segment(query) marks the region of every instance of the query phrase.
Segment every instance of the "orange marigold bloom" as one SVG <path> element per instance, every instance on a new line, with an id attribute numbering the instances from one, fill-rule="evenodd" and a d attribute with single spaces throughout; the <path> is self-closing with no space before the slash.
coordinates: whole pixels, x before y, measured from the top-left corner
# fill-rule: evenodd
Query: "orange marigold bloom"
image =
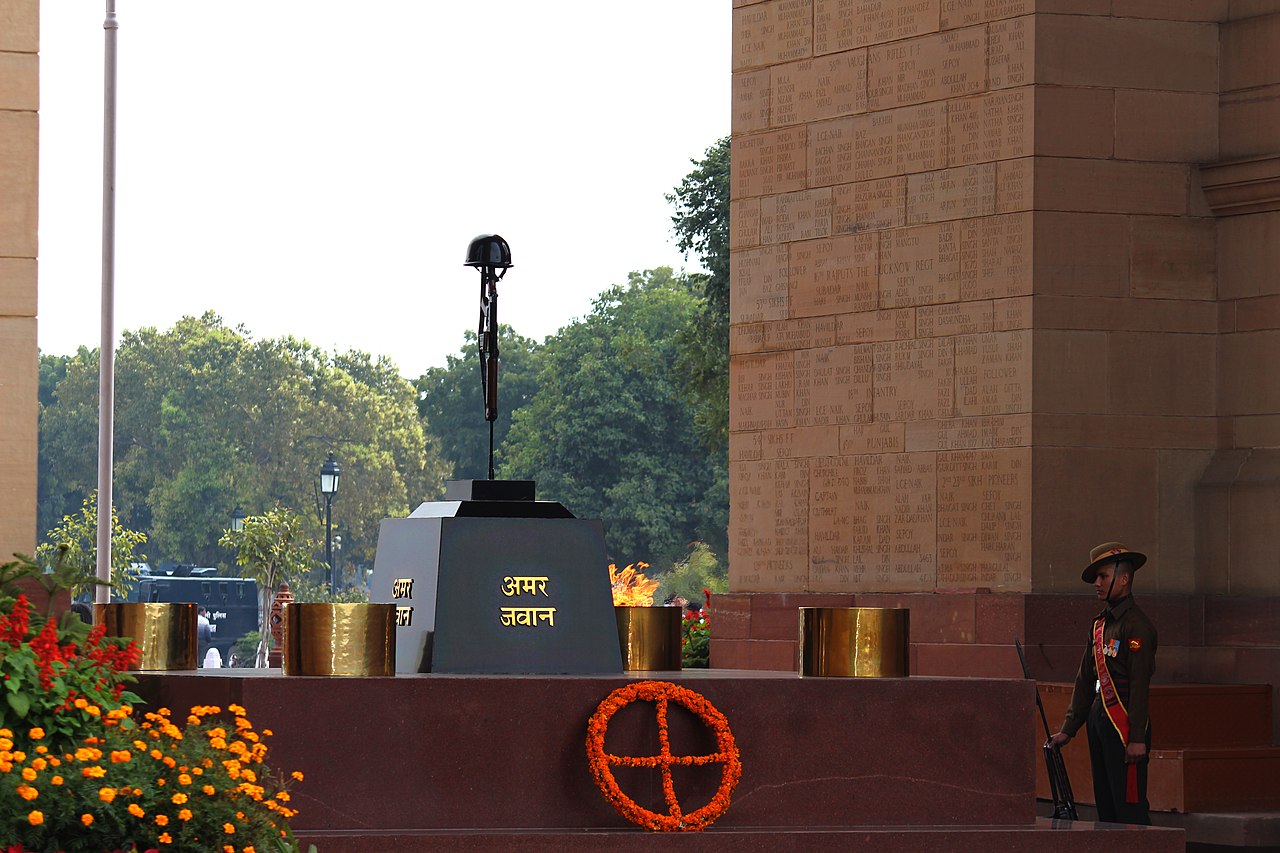
<path id="1" fill-rule="evenodd" d="M 44 816 L 42 812 L 38 810 L 33 810 L 28 814 L 27 818 L 30 825 L 38 826 L 44 823 Z"/>
<path id="2" fill-rule="evenodd" d="M 168 825 L 169 819 L 166 815 L 162 814 L 155 815 L 155 820 L 156 824 L 163 827 Z"/>
<path id="3" fill-rule="evenodd" d="M 86 827 L 91 826 L 94 821 L 93 815 L 88 813 L 83 813 L 80 817 L 81 823 Z"/>
<path id="4" fill-rule="evenodd" d="M 38 771 L 42 771 L 48 766 L 48 762 L 43 758 L 37 758 L 31 762 L 31 767 Z"/>
<path id="5" fill-rule="evenodd" d="M 98 706 L 94 705 L 90 705 L 83 710 L 91 716 L 96 717 L 101 716 L 101 710 Z"/>
<path id="6" fill-rule="evenodd" d="M 0 737 L 0 750 L 7 751 L 11 750 L 14 745 L 13 741 L 7 737 Z"/>
<path id="7" fill-rule="evenodd" d="M 7 728 L 0 728 L 0 737 L 5 738 L 10 738 L 13 736 L 13 732 Z"/>
<path id="8" fill-rule="evenodd" d="M 177 816 L 179 820 L 186 821 L 191 820 L 193 816 L 192 812 L 188 809 L 184 808 L 178 812 Z"/>
<path id="9" fill-rule="evenodd" d="M 41 740 L 45 738 L 46 734 L 44 728 L 38 727 L 32 727 L 29 732 L 29 736 L 31 740 Z"/>
<path id="10" fill-rule="evenodd" d="M 48 747 L 44 745 L 37 745 L 36 750 L 37 754 L 41 755 L 45 755 L 49 752 Z"/>
<path id="11" fill-rule="evenodd" d="M 33 800 L 38 797 L 38 790 L 27 785 L 24 784 L 17 787 L 16 792 L 25 800 Z"/>
<path id="12" fill-rule="evenodd" d="M 156 760 L 161 760 L 163 757 L 163 753 L 158 749 L 152 749 L 149 753 L 150 757 Z"/>
<path id="13" fill-rule="evenodd" d="M 77 697 L 73 703 L 76 708 L 83 710 L 87 708 L 89 704 L 87 700 L 82 697 Z"/>
<path id="14" fill-rule="evenodd" d="M 110 759 L 113 764 L 126 763 L 130 761 L 133 755 L 127 750 L 116 750 L 111 753 Z"/>
<path id="15" fill-rule="evenodd" d="M 128 812 L 135 817 L 140 818 L 144 816 L 145 814 L 144 810 L 136 803 L 130 803 L 127 809 Z"/>
<path id="16" fill-rule="evenodd" d="M 172 795 L 171 800 L 172 803 L 179 805 L 185 804 L 188 800 L 188 796 L 184 793 L 179 792 Z"/>
<path id="17" fill-rule="evenodd" d="M 101 801 L 109 804 L 116 798 L 117 794 L 116 789 L 109 787 L 103 787 L 99 789 L 98 795 Z"/>
<path id="18" fill-rule="evenodd" d="M 171 756 L 166 756 L 161 760 L 165 765 L 171 769 L 175 767 L 177 763 L 175 759 Z"/>
<path id="19" fill-rule="evenodd" d="M 86 778 L 100 778 L 106 775 L 106 769 L 97 765 L 92 765 L 82 768 L 82 775 Z"/>
<path id="20" fill-rule="evenodd" d="M 191 785 L 193 780 L 190 775 L 189 775 L 184 772 L 178 776 L 178 781 L 182 786 Z"/>
<path id="21" fill-rule="evenodd" d="M 296 771 L 296 770 L 291 773 L 292 778 L 298 781 L 303 781 L 305 775 L 300 771 Z"/>
<path id="22" fill-rule="evenodd" d="M 137 750 L 142 751 L 146 751 L 146 744 L 142 741 L 136 740 L 133 741 L 133 745 Z"/>
<path id="23" fill-rule="evenodd" d="M 269 737 L 273 736 L 273 731 L 270 729 L 264 729 L 262 733 L 263 737 Z"/>
<path id="24" fill-rule="evenodd" d="M 212 796 L 215 792 L 215 788 L 211 785 L 204 785 L 202 791 L 207 795 Z"/>
<path id="25" fill-rule="evenodd" d="M 50 778 L 50 783 L 55 786 L 59 786 L 63 784 L 65 779 L 60 775 L 55 775 Z"/>
<path id="26" fill-rule="evenodd" d="M 167 832 L 163 832 L 157 839 L 160 843 L 165 844 L 172 844 L 172 838 Z"/>
<path id="27" fill-rule="evenodd" d="M 223 829 L 224 833 L 230 835 L 235 833 L 236 829 L 234 825 L 228 822 L 223 824 Z"/>
<path id="28" fill-rule="evenodd" d="M 242 716 L 247 714 L 246 708 L 234 703 L 227 706 L 228 711 L 233 714 Z"/>
<path id="29" fill-rule="evenodd" d="M 22 769 L 21 774 L 22 778 L 27 781 L 35 781 L 38 775 L 37 771 L 34 768 L 28 767 Z"/>

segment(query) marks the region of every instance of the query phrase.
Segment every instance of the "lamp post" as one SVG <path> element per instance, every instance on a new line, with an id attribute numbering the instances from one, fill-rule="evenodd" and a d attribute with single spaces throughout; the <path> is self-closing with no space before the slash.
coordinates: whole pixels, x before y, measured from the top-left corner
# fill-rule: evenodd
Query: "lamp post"
<path id="1" fill-rule="evenodd" d="M 336 591 L 335 586 L 336 578 L 334 570 L 331 513 L 332 501 L 338 490 L 340 473 L 340 469 L 334 458 L 334 453 L 330 451 L 320 470 L 320 490 L 325 498 L 326 552 L 326 561 L 328 568 L 329 591 L 332 596 Z"/>
<path id="2" fill-rule="evenodd" d="M 239 532 L 243 531 L 244 527 L 245 514 L 238 504 L 231 514 L 231 519 L 230 530 L 233 532 Z"/>

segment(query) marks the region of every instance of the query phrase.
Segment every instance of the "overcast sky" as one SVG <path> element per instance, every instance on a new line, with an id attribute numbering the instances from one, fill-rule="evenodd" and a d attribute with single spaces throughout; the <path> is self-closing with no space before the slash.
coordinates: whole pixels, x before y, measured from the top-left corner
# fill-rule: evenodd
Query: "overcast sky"
<path id="1" fill-rule="evenodd" d="M 410 378 L 458 349 L 478 310 L 479 275 L 462 264 L 472 236 L 496 231 L 510 242 L 515 265 L 499 288 L 502 320 L 538 340 L 589 310 L 592 297 L 633 270 L 664 265 L 698 267 L 676 250 L 665 196 L 715 140 L 729 132 L 730 0 L 650 0 L 627 4 L 586 0 L 366 0 L 340 3 L 329 0 L 118 0 L 119 76 L 116 328 L 168 327 L 181 316 L 212 310 L 259 338 L 291 334 L 328 349 L 355 348 L 390 356 Z M 103 0 L 48 0 L 41 4 L 41 88 L 39 342 L 44 352 L 65 353 L 100 341 Z"/>

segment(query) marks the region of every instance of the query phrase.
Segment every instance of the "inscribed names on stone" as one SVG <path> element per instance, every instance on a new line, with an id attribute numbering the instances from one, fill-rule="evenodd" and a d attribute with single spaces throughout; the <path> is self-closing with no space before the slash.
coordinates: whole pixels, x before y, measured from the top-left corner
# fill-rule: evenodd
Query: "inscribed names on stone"
<path id="1" fill-rule="evenodd" d="M 764 197 L 760 201 L 760 241 L 764 244 L 814 239 L 829 236 L 831 232 L 831 211 L 832 191 L 829 187 Z"/>
<path id="2" fill-rule="evenodd" d="M 731 85 L 731 133 L 735 135 L 768 129 L 770 122 L 770 69 L 762 69 L 757 71 L 733 73 Z"/>
<path id="3" fill-rule="evenodd" d="M 864 49 L 774 67 L 771 72 L 771 121 L 775 126 L 807 122 L 866 112 L 866 69 L 867 55 Z"/>
<path id="4" fill-rule="evenodd" d="M 800 591 L 808 588 L 809 461 L 804 459 L 778 459 L 772 460 L 730 462 L 731 512 L 729 530 L 731 570 L 734 576 L 734 588 L 743 591 Z"/>
<path id="5" fill-rule="evenodd" d="M 732 27 L 732 66 L 734 71 L 775 64 L 808 57 L 812 54 L 813 38 L 813 0 L 771 0 L 763 3 L 734 9 Z"/>
<path id="6" fill-rule="evenodd" d="M 863 454 L 898 453 L 906 451 L 906 424 L 901 422 L 873 422 L 844 425 L 840 427 L 839 438 L 839 455 L 846 456 Z"/>
<path id="7" fill-rule="evenodd" d="M 901 307 L 958 301 L 960 297 L 961 262 L 960 247 L 960 226 L 956 223 L 948 222 L 893 230 L 884 233 L 881 240 L 879 274 L 880 303 L 881 307 Z"/>
<path id="8" fill-rule="evenodd" d="M 872 399 L 872 381 L 874 365 L 872 344 L 802 350 L 795 352 L 795 413 L 797 426 L 837 425 L 871 421 L 873 412 Z"/>
<path id="9" fill-rule="evenodd" d="M 806 127 L 797 127 L 774 131 L 733 137 L 731 141 L 731 158 L 734 165 L 731 171 L 731 198 L 738 199 L 804 189 L 806 182 Z"/>
<path id="10" fill-rule="evenodd" d="M 794 403 L 794 352 L 783 352 L 752 355 L 732 356 L 730 360 L 730 381 L 732 389 L 730 408 L 730 427 L 733 431 L 788 428 L 795 426 Z"/>
<path id="11" fill-rule="evenodd" d="M 824 54 L 901 39 L 937 31 L 939 23 L 939 0 L 835 0 L 814 0 L 814 54 Z"/>
<path id="12" fill-rule="evenodd" d="M 785 244 L 738 251 L 730 254 L 731 278 L 734 289 L 730 307 L 730 324 L 757 322 L 785 318 L 787 314 L 788 285 L 787 276 L 788 252 Z"/>
<path id="13" fill-rule="evenodd" d="M 1026 16 L 990 23 L 987 28 L 987 44 L 989 85 L 992 90 L 1033 84 L 1035 58 L 1033 16 Z"/>
<path id="14" fill-rule="evenodd" d="M 993 331 L 999 331 L 1032 328 L 1032 297 L 1027 296 L 993 300 Z"/>
<path id="15" fill-rule="evenodd" d="M 906 199 L 906 223 L 912 225 L 995 214 L 996 171 L 994 162 L 909 175 Z"/>
<path id="16" fill-rule="evenodd" d="M 1021 330 L 958 337 L 954 338 L 955 354 L 956 415 L 962 416 L 993 415 L 1029 412 L 1031 407 L 1032 360 L 1031 353 L 1031 331 Z"/>
<path id="17" fill-rule="evenodd" d="M 807 458 L 821 456 L 833 456 L 837 454 L 839 445 L 839 426 L 816 426 L 782 430 L 772 430 L 754 434 L 762 436 L 762 458 L 767 459 L 792 458 Z"/>
<path id="18" fill-rule="evenodd" d="M 1034 135 L 1034 99 L 1030 86 L 953 100 L 948 103 L 947 162 L 953 166 L 1023 157 L 1031 154 Z"/>
<path id="19" fill-rule="evenodd" d="M 906 205 L 906 176 L 845 184 L 834 187 L 832 198 L 832 231 L 836 234 L 850 233 L 898 227 L 904 224 Z"/>
<path id="20" fill-rule="evenodd" d="M 792 247 L 792 260 L 789 272 L 790 287 L 789 302 L 791 316 L 827 315 L 874 310 L 878 303 L 878 251 L 880 234 L 862 233 L 842 236 Z"/>
<path id="21" fill-rule="evenodd" d="M 1032 219 L 1030 213 L 967 219 L 959 223 L 962 270 L 960 280 L 959 299 L 967 301 L 1030 295 L 1032 291 Z"/>
<path id="22" fill-rule="evenodd" d="M 731 324 L 729 332 L 729 348 L 731 354 L 737 354 L 759 352 L 765 349 L 765 323 L 753 323 Z"/>
<path id="23" fill-rule="evenodd" d="M 991 449 L 1031 446 L 1031 414 L 1025 413 L 1014 415 L 971 417 L 909 422 L 905 424 L 906 451 L 942 451 L 968 449 Z"/>
<path id="24" fill-rule="evenodd" d="M 986 90 L 987 75 L 986 60 L 986 27 L 976 27 L 876 46 L 869 49 L 867 63 L 867 108 L 874 111 L 972 94 Z"/>
<path id="25" fill-rule="evenodd" d="M 835 345 L 835 323 L 834 317 L 807 317 L 801 318 L 773 321 L 764 324 L 763 348 L 770 351 L 786 350 L 790 351 Z"/>
<path id="26" fill-rule="evenodd" d="M 941 25 L 943 29 L 952 29 L 1010 17 L 1032 14 L 1035 10 L 1033 0 L 942 0 L 941 9 Z"/>
<path id="27" fill-rule="evenodd" d="M 1024 590 L 1030 588 L 1026 568 L 1030 562 L 1031 528 L 1031 448 L 938 452 L 936 464 L 937 504 L 937 588 L 989 588 L 993 590 Z"/>
<path id="28" fill-rule="evenodd" d="M 840 315 L 836 317 L 836 344 L 859 343 L 869 343 L 910 339 L 915 337 L 914 309 L 879 310 Z"/>
<path id="29" fill-rule="evenodd" d="M 955 411 L 956 382 L 953 338 L 932 338 L 878 343 L 874 345 L 874 420 L 879 421 L 903 421 L 951 417 Z"/>
<path id="30" fill-rule="evenodd" d="M 924 591 L 933 589 L 936 583 L 935 506 L 936 478 L 934 454 L 895 453 L 848 456 L 811 460 L 809 536 L 810 588 L 815 591 Z"/>
<path id="31" fill-rule="evenodd" d="M 1032 157 L 997 162 L 997 176 L 996 180 L 997 196 L 996 211 L 1000 213 L 1027 211 L 1032 208 L 1034 196 L 1034 167 Z"/>
<path id="32" fill-rule="evenodd" d="M 756 197 L 730 201 L 730 250 L 760 245 L 760 199 Z"/>
<path id="33" fill-rule="evenodd" d="M 960 335 L 973 335 L 992 331 L 993 315 L 992 303 L 988 301 L 978 301 L 926 306 L 922 306 L 916 309 L 916 334 L 917 338 L 946 337 Z"/>
<path id="34" fill-rule="evenodd" d="M 933 103 L 832 120 L 810 126 L 808 160 L 811 186 L 828 186 L 897 176 L 914 172 L 935 170 L 945 166 L 946 103 Z"/>

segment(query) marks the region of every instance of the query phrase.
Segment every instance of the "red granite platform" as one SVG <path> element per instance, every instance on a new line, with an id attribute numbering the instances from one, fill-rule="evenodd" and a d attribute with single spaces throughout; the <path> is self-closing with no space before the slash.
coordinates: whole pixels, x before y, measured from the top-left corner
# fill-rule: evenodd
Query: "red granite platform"
<path id="1" fill-rule="evenodd" d="M 1056 832 L 1035 821 L 1035 750 L 1022 747 L 1034 738 L 1033 693 L 1027 681 L 962 679 L 801 679 L 788 674 L 720 671 L 656 674 L 702 693 L 727 716 L 742 753 L 743 775 L 729 811 L 702 837 L 652 835 L 625 822 L 600 796 L 587 772 L 584 744 L 587 719 L 608 692 L 635 679 L 624 676 L 407 676 L 379 679 L 284 678 L 275 671 L 230 671 L 141 676 L 139 691 L 150 703 L 182 708 L 192 704 L 243 704 L 257 726 L 274 729 L 271 766 L 307 774 L 296 791 L 296 831 L 326 853 L 354 851 L 509 850 L 664 849 L 675 842 L 687 850 L 968 850 L 1181 851 L 1181 833 L 1175 830 L 1089 830 L 1090 824 Z M 639 705 L 614 717 L 607 747 L 614 753 L 643 755 L 657 752 L 656 726 Z M 704 805 L 719 782 L 719 764 L 680 772 L 675 783 L 686 810 Z M 671 727 L 673 752 L 710 752 L 707 734 L 696 720 L 673 713 Z M 658 809 L 662 794 L 657 772 L 636 769 L 618 779 L 636 800 Z"/>

